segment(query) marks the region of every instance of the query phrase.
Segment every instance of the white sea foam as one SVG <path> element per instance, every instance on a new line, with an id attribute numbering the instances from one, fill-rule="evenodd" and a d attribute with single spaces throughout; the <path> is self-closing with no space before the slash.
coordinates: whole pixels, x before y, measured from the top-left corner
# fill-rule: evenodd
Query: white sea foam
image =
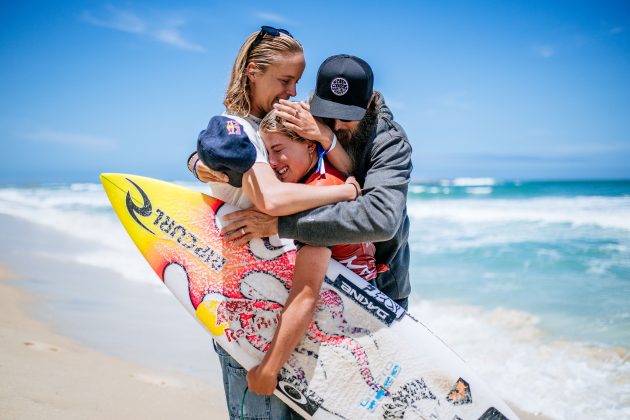
<path id="1" fill-rule="evenodd" d="M 492 178 L 456 178 L 450 181 L 450 185 L 463 187 L 486 186 L 492 186 L 497 184 L 496 180 Z"/>
<path id="2" fill-rule="evenodd" d="M 426 187 L 422 185 L 410 185 L 409 188 L 409 193 L 417 194 L 421 194 L 427 191 L 427 187 Z"/>
<path id="3" fill-rule="evenodd" d="M 48 227 L 74 238 L 80 239 L 94 245 L 81 252 L 71 255 L 61 254 L 55 255 L 56 258 L 109 269 L 117 272 L 124 278 L 137 281 L 156 283 L 154 276 L 143 259 L 138 257 L 136 248 L 115 215 L 101 186 L 97 184 L 74 184 L 67 188 L 43 188 L 29 189 L 8 188 L 0 189 L 0 213 L 16 217 L 40 225 Z M 52 246 L 51 253 L 55 251 Z"/>
<path id="4" fill-rule="evenodd" d="M 552 418 L 581 419 L 607 419 L 630 418 L 630 355 L 626 349 L 595 346 L 573 342 L 553 340 L 546 336 L 537 328 L 538 318 L 526 313 L 503 309 L 488 310 L 438 301 L 413 302 L 409 311 L 446 342 L 478 372 L 502 398 L 531 413 L 541 413 Z"/>
<path id="5" fill-rule="evenodd" d="M 493 189 L 490 187 L 468 187 L 467 189 L 466 187 L 466 192 L 473 195 L 488 195 L 492 193 Z"/>
<path id="6" fill-rule="evenodd" d="M 102 192 L 103 190 L 100 184 L 88 183 L 74 183 L 70 185 L 70 189 L 73 191 L 83 191 L 98 192 Z"/>
<path id="7" fill-rule="evenodd" d="M 518 199 L 495 199 L 491 200 L 467 199 L 412 200 L 408 201 L 408 213 L 414 220 L 431 219 L 467 224 L 476 223 L 534 222 L 548 224 L 570 224 L 576 226 L 598 226 L 604 228 L 630 230 L 630 197 L 548 197 L 544 198 Z"/>

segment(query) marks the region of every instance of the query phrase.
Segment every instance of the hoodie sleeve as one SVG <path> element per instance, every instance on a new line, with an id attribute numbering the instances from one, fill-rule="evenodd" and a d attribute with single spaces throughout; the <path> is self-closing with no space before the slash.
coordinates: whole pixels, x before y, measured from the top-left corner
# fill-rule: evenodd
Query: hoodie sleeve
<path id="1" fill-rule="evenodd" d="M 412 168 L 411 157 L 411 147 L 403 130 L 393 132 L 399 135 L 393 135 L 389 132 L 383 133 L 375 139 L 371 152 L 371 165 L 367 171 L 363 187 L 363 195 L 353 202 L 343 202 L 279 218 L 278 228 L 280 237 L 291 238 L 315 246 L 328 246 L 342 244 L 358 243 L 367 241 L 378 242 L 386 241 L 394 237 L 403 220 L 409 181 Z"/>

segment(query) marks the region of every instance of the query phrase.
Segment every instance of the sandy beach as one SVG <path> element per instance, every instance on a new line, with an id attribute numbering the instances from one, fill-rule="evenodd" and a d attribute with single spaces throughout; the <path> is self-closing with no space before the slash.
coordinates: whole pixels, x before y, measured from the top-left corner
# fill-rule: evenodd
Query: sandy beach
<path id="1" fill-rule="evenodd" d="M 0 367 L 0 410 L 3 419 L 33 419 L 37 418 L 58 419 L 130 419 L 147 418 L 166 419 L 177 418 L 184 413 L 199 418 L 217 419 L 228 418 L 222 387 L 212 385 L 192 377 L 170 371 L 151 369 L 137 363 L 128 362 L 91 349 L 55 332 L 47 323 L 29 317 L 24 310 L 35 303 L 36 297 L 14 286 L 20 282 L 19 277 L 0 264 L 0 304 L 4 310 L 0 312 L 0 352 L 4 355 Z M 515 410 L 522 419 L 546 419 L 546 417 L 529 414 L 513 406 Z"/>
<path id="2" fill-rule="evenodd" d="M 0 352 L 3 356 L 0 365 L 0 411 L 2 419 L 33 419 L 37 418 L 58 419 L 102 419 L 177 418 L 183 414 L 197 418 L 227 418 L 222 388 L 183 374 L 155 369 L 122 360 L 91 349 L 55 332 L 49 324 L 27 316 L 25 309 L 34 305 L 38 297 L 11 286 L 20 283 L 19 277 L 4 266 L 0 266 L 0 304 L 3 309 L 0 313 Z"/>

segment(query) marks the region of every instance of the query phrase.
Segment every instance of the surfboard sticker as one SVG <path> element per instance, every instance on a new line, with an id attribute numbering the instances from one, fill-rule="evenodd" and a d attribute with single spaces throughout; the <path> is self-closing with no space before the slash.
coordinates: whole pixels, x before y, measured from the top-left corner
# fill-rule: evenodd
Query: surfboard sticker
<path id="1" fill-rule="evenodd" d="M 388 297 L 339 263 L 331 260 L 312 321 L 304 337 L 281 370 L 276 394 L 302 416 L 315 419 L 336 418 L 417 418 L 421 417 L 474 419 L 503 413 L 510 418 L 516 418 L 506 405 L 490 391 L 442 341 Z M 276 238 L 251 240 L 246 246 L 235 247 L 221 238 L 222 217 L 235 209 L 210 196 L 177 185 L 139 176 L 116 174 L 102 174 L 102 181 L 113 208 L 138 249 L 171 292 L 220 345 L 246 369 L 256 366 L 268 349 L 292 284 L 296 252 L 292 242 Z M 469 390 L 475 389 L 474 402 Z"/>
<path id="2" fill-rule="evenodd" d="M 480 420 L 507 420 L 509 419 L 505 416 L 495 408 L 494 407 L 490 407 L 479 419 Z"/>
<path id="3" fill-rule="evenodd" d="M 447 398 L 448 401 L 454 404 L 467 404 L 472 403 L 472 399 L 469 385 L 466 381 L 461 378 L 459 378 L 448 395 Z"/>
<path id="4" fill-rule="evenodd" d="M 400 319 L 405 314 L 405 310 L 386 295 L 367 282 L 359 283 L 351 281 L 340 273 L 334 281 L 326 277 L 325 281 L 332 285 L 363 308 L 385 324 L 389 326 L 396 320 Z"/>

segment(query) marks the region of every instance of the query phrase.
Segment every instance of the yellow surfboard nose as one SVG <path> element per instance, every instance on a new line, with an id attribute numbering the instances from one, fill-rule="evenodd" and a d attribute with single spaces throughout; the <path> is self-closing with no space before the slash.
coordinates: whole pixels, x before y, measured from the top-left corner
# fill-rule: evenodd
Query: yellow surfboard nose
<path id="1" fill-rule="evenodd" d="M 122 174 L 118 173 L 101 173 L 100 178 L 101 182 L 107 194 L 111 199 L 110 192 L 112 193 L 118 190 L 122 193 L 123 189 L 126 194 L 126 189 L 125 184 L 129 184 L 127 180 L 129 177 L 133 177 L 133 175 Z"/>

